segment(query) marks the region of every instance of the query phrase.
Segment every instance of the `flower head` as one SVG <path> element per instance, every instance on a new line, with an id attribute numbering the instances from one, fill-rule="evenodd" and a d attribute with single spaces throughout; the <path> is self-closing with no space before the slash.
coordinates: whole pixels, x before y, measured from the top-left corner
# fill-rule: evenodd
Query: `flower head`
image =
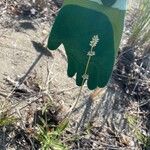
<path id="1" fill-rule="evenodd" d="M 97 43 L 99 42 L 99 38 L 98 35 L 94 35 L 92 38 L 92 40 L 90 42 L 90 46 L 92 47 L 96 47 Z"/>

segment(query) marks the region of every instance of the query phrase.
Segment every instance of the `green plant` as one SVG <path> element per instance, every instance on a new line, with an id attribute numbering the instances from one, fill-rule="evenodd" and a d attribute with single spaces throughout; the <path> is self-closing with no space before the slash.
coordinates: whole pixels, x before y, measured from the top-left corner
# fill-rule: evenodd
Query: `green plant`
<path id="1" fill-rule="evenodd" d="M 88 58 L 85 69 L 84 73 L 82 77 L 83 79 L 82 78 L 82 83 L 80 88 L 79 93 L 76 99 L 69 112 L 70 113 L 68 113 L 66 118 L 69 118 L 72 112 L 72 111 L 76 106 L 80 98 L 82 92 L 83 86 L 85 81 L 88 80 L 88 74 L 87 74 L 89 67 L 90 62 L 92 58 L 95 54 L 94 48 L 95 48 L 99 41 L 99 39 L 98 35 L 94 35 L 92 38 L 92 39 L 89 44 L 91 48 L 88 52 L 87 54 Z"/>
<path id="2" fill-rule="evenodd" d="M 150 147 L 150 137 L 145 135 L 139 130 L 137 130 L 139 129 L 135 130 L 135 136 L 138 140 L 139 141 L 143 144 L 145 148 Z"/>
<path id="3" fill-rule="evenodd" d="M 66 127 L 66 124 L 61 123 L 55 128 L 57 129 L 52 129 L 50 130 L 46 129 L 43 127 L 39 125 L 36 127 L 38 127 L 37 130 L 36 138 L 41 144 L 42 150 L 67 150 L 67 149 L 66 145 L 61 142 L 60 137 L 62 133 Z"/>
<path id="4" fill-rule="evenodd" d="M 18 119 L 13 116 L 8 116 L 6 115 L 0 118 L 0 128 L 2 126 L 6 126 L 14 123 L 14 122 Z"/>
<path id="5" fill-rule="evenodd" d="M 65 150 L 67 149 L 65 145 L 59 140 L 62 133 L 66 128 L 69 122 L 70 117 L 72 113 L 72 111 L 76 106 L 80 98 L 84 83 L 88 78 L 87 71 L 88 73 L 88 68 L 90 63 L 91 57 L 95 55 L 94 49 L 99 41 L 99 39 L 98 35 L 95 35 L 90 42 L 91 49 L 90 50 L 87 54 L 88 58 L 87 62 L 83 76 L 82 84 L 80 88 L 78 96 L 75 102 L 71 108 L 69 112 L 65 118 L 56 128 L 57 129 L 48 130 L 47 119 L 45 120 L 41 118 L 41 120 L 43 124 L 44 127 L 38 125 L 37 133 L 36 137 L 38 141 L 40 141 L 42 148 L 42 150 L 54 149 L 55 150 Z M 47 105 L 44 105 L 46 106 L 42 109 L 42 113 L 44 113 L 47 109 Z M 46 126 L 46 130 L 45 128 Z"/>
<path id="6" fill-rule="evenodd" d="M 150 146 L 150 137 L 143 134 L 142 132 L 138 127 L 139 121 L 140 123 L 139 117 L 138 117 L 134 115 L 128 114 L 126 115 L 127 121 L 130 127 L 133 131 L 135 138 L 144 145 L 145 148 Z"/>
<path id="7" fill-rule="evenodd" d="M 131 31 L 132 32 L 129 39 L 129 44 L 131 45 L 135 45 L 135 43 L 141 45 L 148 43 L 149 43 L 150 39 L 150 5 L 149 0 L 140 0 L 138 7 L 138 10 L 136 14 L 137 14 L 136 20 L 133 24 L 133 27 Z"/>
<path id="8" fill-rule="evenodd" d="M 2 101 L 0 105 L 0 127 L 9 125 L 14 123 L 17 119 L 16 117 L 12 116 L 9 115 L 8 111 L 10 108 L 9 102 L 8 104 L 6 101 Z"/>

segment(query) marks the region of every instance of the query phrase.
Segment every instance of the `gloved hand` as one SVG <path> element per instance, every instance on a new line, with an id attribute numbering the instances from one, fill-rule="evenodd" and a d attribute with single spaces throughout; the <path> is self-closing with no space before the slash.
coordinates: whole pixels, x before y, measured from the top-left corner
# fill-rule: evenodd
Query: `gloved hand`
<path id="1" fill-rule="evenodd" d="M 48 43 L 48 47 L 50 50 L 54 50 L 58 48 L 62 44 L 64 45 L 66 52 L 68 60 L 68 68 L 67 73 L 69 77 L 73 77 L 76 73 L 76 84 L 80 87 L 83 83 L 83 76 L 87 76 L 88 76 L 87 83 L 90 90 L 94 89 L 97 87 L 104 87 L 108 82 L 112 72 L 116 53 L 118 49 L 122 33 L 124 21 L 125 10 L 120 10 L 125 8 L 126 0 L 64 0 L 64 3 L 57 17 L 50 33 Z M 96 35 L 100 39 L 92 50 L 96 55 L 89 56 L 89 52 L 91 48 L 90 40 Z M 89 57 L 91 57 L 87 71 L 85 75 L 85 71 L 86 67 Z"/>

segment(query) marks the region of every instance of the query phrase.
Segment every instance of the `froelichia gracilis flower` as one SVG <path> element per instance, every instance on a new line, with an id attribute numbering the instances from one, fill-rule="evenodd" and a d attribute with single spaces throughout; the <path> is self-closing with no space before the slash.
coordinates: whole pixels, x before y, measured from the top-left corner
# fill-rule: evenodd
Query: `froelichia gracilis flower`
<path id="1" fill-rule="evenodd" d="M 92 40 L 90 42 L 90 46 L 92 47 L 96 47 L 97 43 L 99 42 L 99 38 L 98 35 L 94 35 L 92 38 Z"/>

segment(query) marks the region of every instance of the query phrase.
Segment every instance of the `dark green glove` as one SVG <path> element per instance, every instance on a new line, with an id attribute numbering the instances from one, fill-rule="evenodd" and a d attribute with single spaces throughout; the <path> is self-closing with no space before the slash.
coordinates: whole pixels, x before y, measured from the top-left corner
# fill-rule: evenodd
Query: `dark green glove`
<path id="1" fill-rule="evenodd" d="M 91 57 L 87 71 L 85 76 L 88 76 L 87 83 L 90 90 L 94 89 L 97 87 L 104 87 L 107 83 L 111 75 L 113 68 L 116 53 L 118 49 L 122 33 L 123 27 L 125 10 L 118 9 L 120 6 L 120 2 L 117 6 L 118 1 L 121 1 L 121 8 L 125 6 L 124 0 L 102 0 L 100 3 L 100 0 L 65 0 L 64 4 L 59 13 L 56 19 L 50 34 L 48 42 L 48 47 L 50 50 L 54 50 L 58 48 L 62 44 L 64 45 L 66 52 L 68 60 L 68 68 L 67 73 L 69 77 L 73 77 L 76 73 L 76 84 L 80 87 L 83 83 L 83 77 L 85 73 L 86 66 L 89 58 L 89 52 L 91 48 L 90 40 L 96 35 L 99 39 L 98 43 L 93 47 L 92 51 L 96 54 Z"/>

